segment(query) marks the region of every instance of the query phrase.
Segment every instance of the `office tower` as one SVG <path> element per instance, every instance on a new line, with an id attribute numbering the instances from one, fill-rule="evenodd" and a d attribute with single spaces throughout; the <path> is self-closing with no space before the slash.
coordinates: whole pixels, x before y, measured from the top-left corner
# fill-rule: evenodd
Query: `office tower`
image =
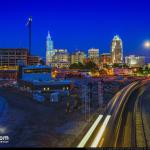
<path id="1" fill-rule="evenodd" d="M 95 58 L 99 57 L 99 49 L 97 49 L 91 48 L 93 49 L 89 49 L 88 52 L 88 58 L 92 58 L 90 59 Z"/>
<path id="2" fill-rule="evenodd" d="M 93 49 L 89 49 L 88 52 L 88 60 L 93 61 L 95 64 L 99 65 L 100 61 L 100 56 L 99 58 L 100 54 L 99 49 L 97 49 L 91 48 Z"/>
<path id="3" fill-rule="evenodd" d="M 123 63 L 123 43 L 119 36 L 117 35 L 116 35 L 113 40 L 112 43 L 112 52 L 111 50 L 112 58 L 112 63 L 115 64 L 119 64 Z"/>
<path id="4" fill-rule="evenodd" d="M 55 68 L 69 68 L 70 64 L 69 58 L 69 54 L 67 50 L 65 49 L 57 49 L 59 50 L 55 50 L 55 53 L 53 57 L 52 56 L 52 61 L 51 66 Z"/>
<path id="5" fill-rule="evenodd" d="M 74 53 L 71 55 L 71 64 L 80 63 L 84 64 L 82 63 L 84 63 L 86 58 L 86 54 L 85 53 L 81 51 L 78 51 Z"/>
<path id="6" fill-rule="evenodd" d="M 54 46 L 53 42 L 51 38 L 50 32 L 48 32 L 48 35 L 46 41 L 46 63 L 47 65 L 51 65 L 52 61 L 52 58 L 55 54 Z"/>

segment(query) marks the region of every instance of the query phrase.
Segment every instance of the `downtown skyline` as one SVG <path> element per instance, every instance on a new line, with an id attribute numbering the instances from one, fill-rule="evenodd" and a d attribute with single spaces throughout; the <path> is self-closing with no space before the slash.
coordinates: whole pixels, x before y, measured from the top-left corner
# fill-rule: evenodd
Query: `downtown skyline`
<path id="1" fill-rule="evenodd" d="M 150 44 L 150 0 L 66 0 L 1 0 L 0 5 L 0 17 L 1 21 L 0 26 L 0 148 L 54 148 L 71 148 L 122 149 L 150 148 Z"/>
<path id="2" fill-rule="evenodd" d="M 101 53 L 105 53 L 110 52 L 111 48 L 111 44 L 113 36 L 117 34 L 121 37 L 123 41 L 124 51 L 124 56 L 133 54 L 138 55 L 150 56 L 149 51 L 143 48 L 143 41 L 150 39 L 150 31 L 149 26 L 150 22 L 148 18 L 150 13 L 147 6 L 149 2 L 145 0 L 140 6 L 140 2 L 135 3 L 127 1 L 122 3 L 117 1 L 101 2 L 94 0 L 91 5 L 91 1 L 87 1 L 86 6 L 83 1 L 74 1 L 62 0 L 61 2 L 57 0 L 55 2 L 46 0 L 43 3 L 37 2 L 36 6 L 33 0 L 25 2 L 26 1 L 20 2 L 16 0 L 12 2 L 8 0 L 4 2 L 0 2 L 5 6 L 8 5 L 7 10 L 2 9 L 1 11 L 3 15 L 1 19 L 2 19 L 5 26 L 1 23 L 0 28 L 1 35 L 0 42 L 0 47 L 28 47 L 28 32 L 27 28 L 25 24 L 29 16 L 33 16 L 33 42 L 32 53 L 40 56 L 45 57 L 46 49 L 46 43 L 45 43 L 48 30 L 50 31 L 55 49 L 60 48 L 67 49 L 70 53 L 77 49 L 82 50 L 86 52 L 90 48 L 99 48 Z M 132 6 L 126 9 L 127 5 Z M 51 10 L 48 6 L 52 5 Z M 10 6 L 13 2 L 13 8 Z M 11 40 L 8 41 L 8 35 Z M 139 13 L 136 11 L 140 9 Z"/>

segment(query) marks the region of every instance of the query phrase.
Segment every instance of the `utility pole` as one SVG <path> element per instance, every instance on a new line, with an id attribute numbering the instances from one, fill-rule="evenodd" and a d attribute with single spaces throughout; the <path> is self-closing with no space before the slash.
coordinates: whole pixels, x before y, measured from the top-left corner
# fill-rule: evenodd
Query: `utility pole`
<path id="1" fill-rule="evenodd" d="M 32 50 L 32 17 L 29 17 L 27 24 L 27 25 L 29 28 L 29 54 L 31 54 Z"/>

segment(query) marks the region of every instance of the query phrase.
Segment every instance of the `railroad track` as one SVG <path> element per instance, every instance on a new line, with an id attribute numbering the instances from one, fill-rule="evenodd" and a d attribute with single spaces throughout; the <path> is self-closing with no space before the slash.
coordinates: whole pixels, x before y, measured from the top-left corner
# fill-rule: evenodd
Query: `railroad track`
<path id="1" fill-rule="evenodd" d="M 148 147 L 146 135 L 144 124 L 142 110 L 142 98 L 140 95 L 139 98 L 136 102 L 135 107 L 135 112 L 134 110 L 135 116 L 135 131 L 136 143 L 136 147 L 145 147 L 143 148 L 147 147 L 146 148 Z"/>

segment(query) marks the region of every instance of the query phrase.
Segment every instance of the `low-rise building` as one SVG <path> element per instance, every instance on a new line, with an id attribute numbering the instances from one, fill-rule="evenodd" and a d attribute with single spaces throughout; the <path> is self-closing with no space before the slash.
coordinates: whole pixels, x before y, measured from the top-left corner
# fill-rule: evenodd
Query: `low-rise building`
<path id="1" fill-rule="evenodd" d="M 23 48 L 23 49 L 18 48 L 14 49 L 16 48 L 4 49 L 4 48 L 2 49 L 1 47 L 0 52 L 0 66 L 17 66 L 22 65 L 26 66 L 28 63 L 28 49 Z"/>
<path id="2" fill-rule="evenodd" d="M 40 91 L 40 92 L 49 94 L 56 91 L 60 90 L 61 91 L 69 90 L 72 84 L 72 82 L 68 80 L 54 80 L 51 75 L 52 71 L 51 67 L 47 66 L 40 65 L 36 66 L 32 66 L 24 67 L 22 70 L 22 77 L 20 81 L 19 79 L 19 86 L 25 90 L 33 92 L 37 92 Z"/>
<path id="3" fill-rule="evenodd" d="M 17 80 L 20 77 L 21 67 L 29 65 L 35 65 L 39 64 L 40 60 L 38 56 L 33 56 L 29 55 L 29 53 L 28 49 L 24 48 L 1 48 L 0 51 L 0 78 L 5 79 L 13 79 Z"/>
<path id="4" fill-rule="evenodd" d="M 19 66 L 0 66 L 0 79 L 12 79 L 17 80 L 19 76 Z"/>
<path id="5" fill-rule="evenodd" d="M 150 70 L 150 63 L 148 63 L 147 66 Z"/>
<path id="6" fill-rule="evenodd" d="M 37 66 L 29 66 L 22 68 L 22 80 L 27 81 L 33 81 L 38 82 L 42 81 L 40 82 L 45 81 L 50 81 L 52 80 L 51 75 L 51 67 L 47 66 L 39 65 L 35 65 Z"/>
<path id="7" fill-rule="evenodd" d="M 19 71 L 20 67 L 18 66 L 26 66 L 28 63 L 28 49 L 22 48 L 24 49 L 16 48 L 17 49 L 13 48 L 1 48 L 0 51 L 0 78 L 5 79 L 12 79 L 17 80 L 19 76 Z"/>
<path id="8" fill-rule="evenodd" d="M 144 66 L 145 64 L 145 57 L 141 56 L 138 56 L 133 55 L 125 57 L 125 63 L 131 68 L 139 68 Z"/>

